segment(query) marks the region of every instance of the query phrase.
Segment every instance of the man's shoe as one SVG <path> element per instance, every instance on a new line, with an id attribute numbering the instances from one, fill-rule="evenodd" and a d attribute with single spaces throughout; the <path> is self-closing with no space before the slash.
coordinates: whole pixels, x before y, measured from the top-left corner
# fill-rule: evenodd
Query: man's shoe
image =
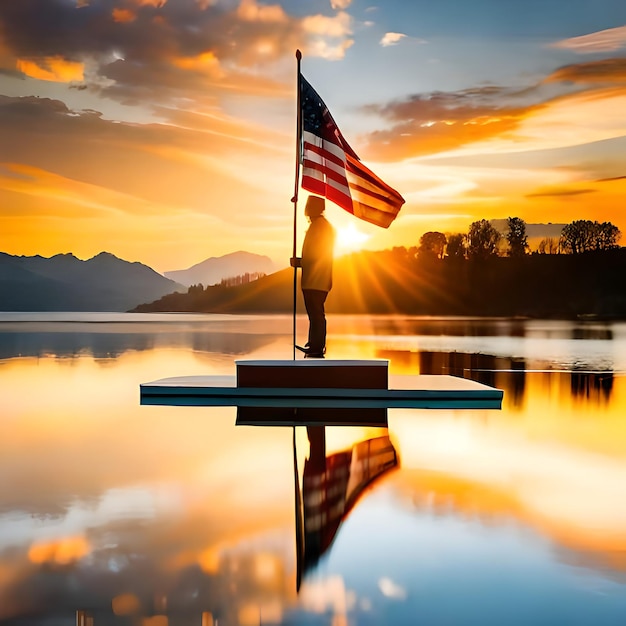
<path id="1" fill-rule="evenodd" d="M 325 346 L 320 349 L 313 349 L 309 347 L 306 348 L 305 357 L 306 358 L 326 358 L 324 357 L 326 350 Z"/>
<path id="2" fill-rule="evenodd" d="M 324 358 L 325 351 L 326 351 L 325 347 L 320 350 L 314 350 L 310 348 L 308 344 L 304 347 L 297 345 L 294 347 L 304 353 L 304 358 Z"/>

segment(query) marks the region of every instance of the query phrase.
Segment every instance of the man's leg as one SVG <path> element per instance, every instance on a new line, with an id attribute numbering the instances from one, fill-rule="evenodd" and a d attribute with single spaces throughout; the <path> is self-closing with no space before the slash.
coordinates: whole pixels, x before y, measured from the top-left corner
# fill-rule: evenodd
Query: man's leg
<path id="1" fill-rule="evenodd" d="M 308 353 L 323 355 L 325 350 L 326 330 L 326 322 L 324 306 L 327 295 L 327 292 L 319 290 L 303 290 L 303 295 L 306 309 L 309 320 Z"/>

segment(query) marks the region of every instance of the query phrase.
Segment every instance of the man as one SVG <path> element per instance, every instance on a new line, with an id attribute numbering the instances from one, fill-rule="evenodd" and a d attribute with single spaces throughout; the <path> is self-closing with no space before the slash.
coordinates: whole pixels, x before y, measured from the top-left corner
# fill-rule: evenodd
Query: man
<path id="1" fill-rule="evenodd" d="M 298 348 L 305 352 L 305 358 L 324 358 L 326 335 L 325 301 L 332 286 L 332 270 L 335 233 L 333 228 L 323 215 L 325 208 L 325 199 L 317 196 L 309 196 L 305 208 L 305 215 L 311 222 L 304 239 L 301 258 L 290 259 L 292 267 L 302 267 L 301 286 L 309 322 L 309 330 L 308 341 L 305 348 Z"/>

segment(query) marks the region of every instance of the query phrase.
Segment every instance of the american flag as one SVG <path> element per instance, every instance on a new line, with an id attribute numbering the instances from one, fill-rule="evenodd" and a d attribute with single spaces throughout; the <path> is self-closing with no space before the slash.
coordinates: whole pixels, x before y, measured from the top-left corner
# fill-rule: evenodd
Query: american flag
<path id="1" fill-rule="evenodd" d="M 326 198 L 360 219 L 387 228 L 396 217 L 405 200 L 399 193 L 385 183 L 363 164 L 343 136 L 324 102 L 301 73 L 299 77 L 302 124 L 302 188 L 315 194 Z"/>

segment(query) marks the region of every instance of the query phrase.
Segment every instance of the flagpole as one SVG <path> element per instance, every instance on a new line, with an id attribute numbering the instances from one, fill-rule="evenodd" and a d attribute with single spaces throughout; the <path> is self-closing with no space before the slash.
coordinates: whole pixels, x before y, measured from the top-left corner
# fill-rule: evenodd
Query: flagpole
<path id="1" fill-rule="evenodd" d="M 293 227 L 293 243 L 292 258 L 297 258 L 297 209 L 299 182 L 300 166 L 301 130 L 302 121 L 301 116 L 300 73 L 301 60 L 302 56 L 301 52 L 298 48 L 295 54 L 297 61 L 297 117 L 296 140 L 296 162 L 295 171 L 294 194 L 291 200 L 294 208 Z M 296 357 L 296 318 L 297 296 L 297 267 L 293 267 L 293 306 L 292 311 L 293 343 L 293 361 Z"/>

